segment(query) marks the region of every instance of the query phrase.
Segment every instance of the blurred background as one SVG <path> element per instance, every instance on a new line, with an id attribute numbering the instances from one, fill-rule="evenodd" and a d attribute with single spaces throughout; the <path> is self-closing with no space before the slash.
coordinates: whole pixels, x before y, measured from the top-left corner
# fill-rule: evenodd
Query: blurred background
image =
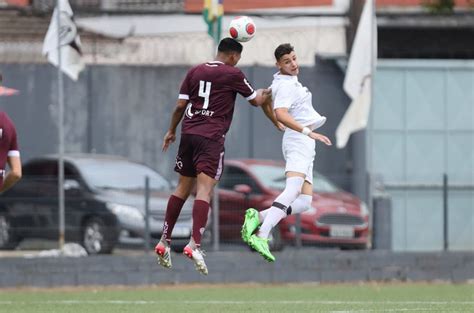
<path id="1" fill-rule="evenodd" d="M 66 241 L 81 244 L 89 254 L 147 252 L 160 237 L 167 200 L 178 177 L 173 170 L 178 143 L 165 153 L 161 152 L 162 139 L 168 127 L 181 82 L 190 66 L 213 59 L 218 33 L 207 31 L 210 24 L 221 28 L 221 37 L 228 36 L 227 26 L 235 16 L 249 15 L 258 28 L 255 38 L 245 44 L 239 66 L 257 89 L 269 86 L 275 71 L 273 51 L 281 43 L 289 42 L 295 47 L 300 67 L 299 81 L 313 92 L 313 106 L 329 121 L 319 130 L 336 142 L 335 132 L 352 100 L 342 88 L 364 2 L 359 0 L 223 1 L 224 13 L 210 20 L 202 14 L 210 2 L 195 0 L 70 0 L 80 41 L 81 61 L 85 64 L 76 81 L 64 75 L 64 85 L 59 83 L 57 70 L 42 53 L 44 40 L 56 2 L 52 0 L 0 0 L 0 68 L 5 86 L 19 90 L 17 95 L 0 98 L 0 108 L 11 116 L 17 127 L 23 167 L 23 179 L 0 197 L 0 249 L 19 252 L 57 247 L 59 218 L 58 212 L 59 88 L 64 91 L 64 176 Z M 344 148 L 316 146 L 313 208 L 304 214 L 286 218 L 272 234 L 272 250 L 297 249 L 378 250 L 404 252 L 474 251 L 474 3 L 470 0 L 380 0 L 375 3 L 376 33 L 370 40 L 376 51 L 372 80 L 371 107 L 367 127 L 352 134 Z M 234 119 L 226 140 L 226 167 L 215 194 L 204 245 L 206 249 L 217 251 L 243 250 L 239 232 L 245 209 L 254 207 L 260 210 L 267 208 L 284 187 L 280 133 L 268 121 L 261 110 L 249 106 L 243 98 L 237 97 Z M 192 199 L 189 199 L 175 229 L 175 251 L 180 252 L 190 235 Z"/>

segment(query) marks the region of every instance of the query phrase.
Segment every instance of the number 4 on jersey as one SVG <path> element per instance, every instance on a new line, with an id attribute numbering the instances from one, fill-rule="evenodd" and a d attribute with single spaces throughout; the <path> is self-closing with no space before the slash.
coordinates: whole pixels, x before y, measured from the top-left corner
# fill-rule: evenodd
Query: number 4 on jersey
<path id="1" fill-rule="evenodd" d="M 211 89 L 211 82 L 206 82 L 202 80 L 200 80 L 199 91 L 199 96 L 204 98 L 204 102 L 202 110 L 203 109 L 207 109 L 209 105 L 209 100 Z"/>

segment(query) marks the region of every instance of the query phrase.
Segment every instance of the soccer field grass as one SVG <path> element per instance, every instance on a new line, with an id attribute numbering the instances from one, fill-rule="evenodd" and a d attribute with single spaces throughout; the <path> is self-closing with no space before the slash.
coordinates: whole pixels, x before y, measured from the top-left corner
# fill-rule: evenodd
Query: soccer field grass
<path id="1" fill-rule="evenodd" d="M 55 313 L 98 312 L 103 313 L 138 312 L 165 312 L 169 313 L 192 312 L 343 312 L 474 312 L 474 285 L 470 284 L 455 285 L 447 284 L 398 283 L 394 284 L 371 284 L 322 285 L 312 284 L 264 285 L 255 284 L 187 285 L 140 287 L 135 288 L 123 287 L 87 287 L 73 288 L 0 290 L 0 312 L 20 313 Z"/>

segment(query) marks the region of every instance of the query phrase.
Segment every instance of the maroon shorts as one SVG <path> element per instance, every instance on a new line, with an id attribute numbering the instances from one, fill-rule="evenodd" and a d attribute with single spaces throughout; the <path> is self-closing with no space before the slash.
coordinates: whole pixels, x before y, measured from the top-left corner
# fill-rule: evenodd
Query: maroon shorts
<path id="1" fill-rule="evenodd" d="M 195 177 L 201 172 L 214 179 L 219 180 L 222 173 L 225 149 L 223 144 L 198 135 L 186 134 L 182 135 L 176 160 L 176 164 L 174 170 L 184 176 L 191 177 Z"/>

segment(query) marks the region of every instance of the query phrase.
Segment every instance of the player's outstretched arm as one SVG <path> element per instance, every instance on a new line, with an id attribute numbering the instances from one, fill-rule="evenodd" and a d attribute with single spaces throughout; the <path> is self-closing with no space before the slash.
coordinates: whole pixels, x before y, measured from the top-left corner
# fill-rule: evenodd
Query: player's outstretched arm
<path id="1" fill-rule="evenodd" d="M 288 108 L 276 108 L 275 111 L 276 119 L 287 127 L 298 132 L 301 132 L 307 135 L 311 138 L 315 140 L 321 141 L 327 145 L 332 145 L 332 144 L 328 137 L 318 133 L 313 132 L 308 128 L 301 125 L 296 121 L 294 119 L 288 112 Z"/>
<path id="2" fill-rule="evenodd" d="M 267 98 L 271 97 L 271 89 L 259 89 L 257 90 L 256 91 L 256 97 L 253 99 L 248 101 L 253 105 L 256 106 L 260 106 L 265 102 Z"/>
<path id="3" fill-rule="evenodd" d="M 174 142 L 176 139 L 176 129 L 182 118 L 186 109 L 187 104 L 189 100 L 179 99 L 178 100 L 175 109 L 172 114 L 169 128 L 163 139 L 162 151 L 164 152 L 169 148 L 170 144 Z"/>
<path id="4" fill-rule="evenodd" d="M 313 139 L 324 143 L 325 144 L 329 146 L 333 145 L 332 144 L 331 140 L 326 136 L 319 133 L 312 131 L 308 136 Z"/>
<path id="5" fill-rule="evenodd" d="M 265 102 L 261 106 L 264 113 L 267 117 L 275 126 L 278 130 L 283 131 L 285 130 L 285 126 L 277 120 L 273 109 L 272 98 L 270 97 L 268 97 Z"/>
<path id="6" fill-rule="evenodd" d="M 19 156 L 12 157 L 10 156 L 7 160 L 10 170 L 7 174 L 5 178 L 4 182 L 1 188 L 0 189 L 0 193 L 2 193 L 17 183 L 21 178 L 22 174 L 22 170 L 21 161 Z"/>

